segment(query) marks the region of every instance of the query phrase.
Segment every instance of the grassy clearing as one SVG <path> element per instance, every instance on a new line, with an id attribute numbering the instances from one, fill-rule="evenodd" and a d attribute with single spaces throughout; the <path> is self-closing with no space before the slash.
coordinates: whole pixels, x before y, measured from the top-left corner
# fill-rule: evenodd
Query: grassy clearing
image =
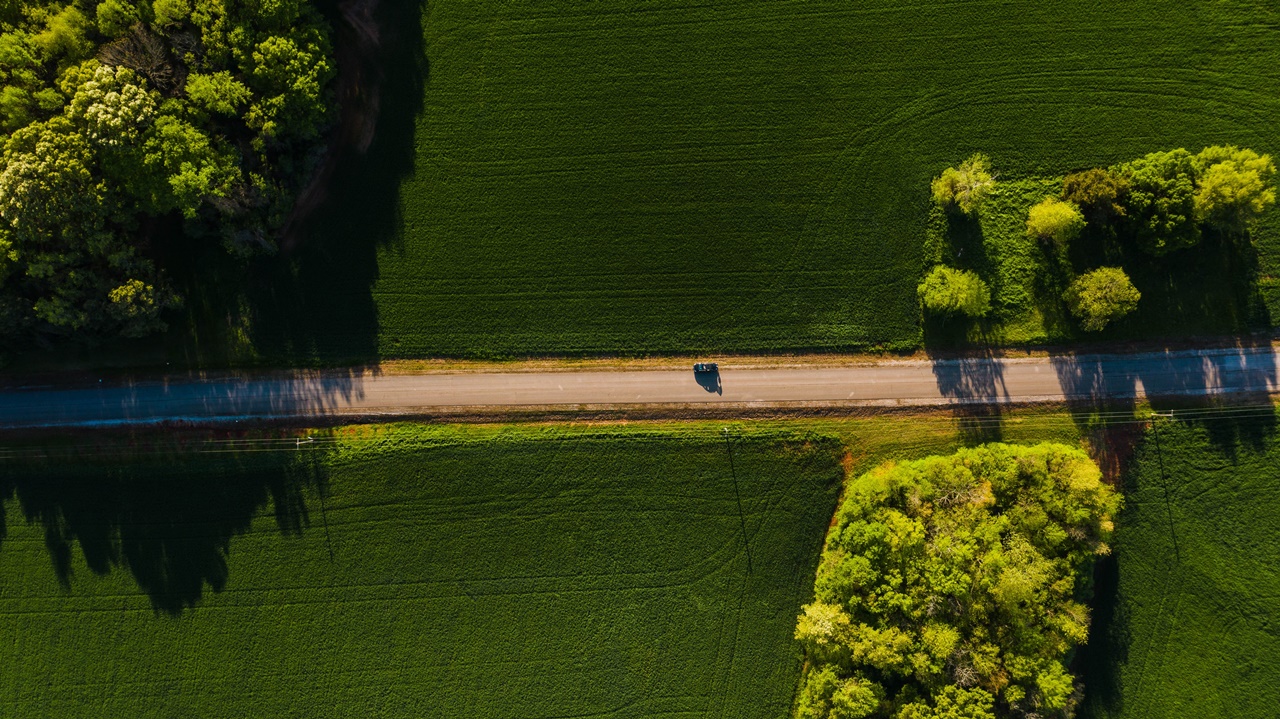
<path id="1" fill-rule="evenodd" d="M 420 716 L 443 717 L 572 715 L 778 717 L 786 715 L 800 673 L 800 653 L 791 636 L 795 615 L 810 590 L 814 566 L 843 472 L 838 443 L 760 435 L 736 440 L 732 453 L 743 510 L 741 521 L 726 446 L 715 431 L 590 433 L 482 428 L 438 431 L 401 428 L 388 433 L 349 431 L 323 455 L 291 452 L 168 457 L 164 462 L 72 461 L 5 473 L 16 498 L 7 502 L 7 533 L 0 547 L 0 662 L 7 668 L 0 689 L 0 714 L 19 716 Z M 750 540 L 751 572 L 743 543 L 743 522 Z"/>
<path id="2" fill-rule="evenodd" d="M 918 346 L 922 339 L 915 294 L 929 222 L 928 181 L 977 149 L 989 153 L 1010 189 L 1079 168 L 1106 165 L 1162 148 L 1231 142 L 1276 154 L 1280 121 L 1280 10 L 1261 0 L 1232 0 L 1193 7 L 1169 0 L 1141 0 L 1120 6 L 1069 0 L 1004 4 L 805 1 L 695 4 L 610 0 L 590 4 L 445 1 L 424 10 L 426 74 L 414 137 L 415 165 L 398 189 L 397 220 L 372 228 L 381 249 L 372 294 L 380 327 L 375 350 L 383 357 L 515 355 L 533 353 L 750 351 Z M 1150 328 L 1153 335 L 1233 329 L 1206 281 L 1168 289 L 1172 301 L 1196 308 L 1198 324 L 1172 321 Z M 1055 336 L 1052 320 L 1009 304 L 1018 288 L 1013 281 L 1001 289 L 1008 342 Z M 347 305 L 364 307 L 367 286 L 358 286 Z M 338 218 L 348 237 L 369 236 Z M 1268 239 L 1263 265 L 1280 257 Z M 993 254 L 990 261 L 1017 264 L 1015 256 Z"/>
<path id="3" fill-rule="evenodd" d="M 1280 442 L 1276 440 L 1274 415 L 1246 421 L 1193 423 L 1167 422 L 1148 432 L 1128 476 L 1126 505 L 1116 534 L 1115 559 L 1098 575 L 1101 604 L 1095 611 L 1095 632 L 1084 658 L 1088 694 L 1083 716 L 1140 718 L 1186 716 L 1272 717 L 1280 703 L 1280 674 L 1273 659 L 1280 651 L 1275 618 L 1280 614 L 1280 485 Z"/>
<path id="4" fill-rule="evenodd" d="M 932 209 L 925 245 L 926 264 L 940 263 L 977 272 L 991 284 L 993 312 L 979 323 L 929 321 L 924 334 L 930 347 L 980 342 L 1007 345 L 1143 339 L 1263 330 L 1280 321 L 1280 295 L 1271 276 L 1280 272 L 1280 211 L 1270 211 L 1252 232 L 1251 243 L 1228 239 L 1209 229 L 1199 245 L 1157 259 L 1126 242 L 1107 238 L 1092 226 L 1073 245 L 1065 262 L 1053 257 L 1053 251 L 1025 234 L 1029 208 L 1047 196 L 1061 196 L 1062 176 L 1026 178 L 1000 182 L 974 219 Z M 1142 295 L 1136 312 L 1098 333 L 1085 332 L 1069 313 L 1062 296 L 1071 280 L 1067 264 L 1078 274 L 1103 265 L 1123 266 Z"/>

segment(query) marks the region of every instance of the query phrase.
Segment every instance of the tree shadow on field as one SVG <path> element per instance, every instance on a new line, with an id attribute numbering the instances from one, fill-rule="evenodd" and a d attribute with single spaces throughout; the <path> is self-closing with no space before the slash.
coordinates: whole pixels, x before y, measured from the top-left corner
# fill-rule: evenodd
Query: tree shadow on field
<path id="1" fill-rule="evenodd" d="M 1120 670 L 1128 662 L 1131 639 L 1128 616 L 1119 596 L 1119 566 L 1116 558 L 1110 555 L 1102 557 L 1095 563 L 1092 581 L 1092 614 L 1088 642 L 1074 655 L 1071 668 L 1073 674 L 1082 678 L 1085 690 L 1080 713 L 1081 717 L 1102 717 L 1118 715 L 1124 707 L 1120 684 Z"/>
<path id="2" fill-rule="evenodd" d="M 324 496 L 328 479 L 319 452 L 287 450 L 242 454 L 172 454 L 162 464 L 153 457 L 132 463 L 123 458 L 84 461 L 66 457 L 6 465 L 0 484 L 0 502 L 16 501 L 26 522 L 41 526 L 54 570 L 62 586 L 70 592 L 74 584 L 73 553 L 77 544 L 90 571 L 102 577 L 114 570 L 128 570 L 157 613 L 175 616 L 197 604 L 207 588 L 217 593 L 225 587 L 229 577 L 228 562 L 231 538 L 246 532 L 257 515 L 270 505 L 280 532 L 299 536 L 311 523 L 305 495 Z M 0 522 L 0 552 L 7 528 Z"/>
<path id="3" fill-rule="evenodd" d="M 214 242 L 187 243 L 188 247 L 170 248 L 164 263 L 187 301 L 187 328 L 173 333 L 178 346 L 169 350 L 190 366 L 202 367 L 253 362 L 275 365 L 308 366 L 372 362 L 378 360 L 378 314 L 370 291 L 378 275 L 378 248 L 396 244 L 401 229 L 400 184 L 415 171 L 414 128 L 430 73 L 422 38 L 422 0 L 324 0 L 319 4 L 334 28 L 342 115 L 330 143 L 330 160 L 321 167 L 316 183 L 303 192 L 299 207 L 285 229 L 280 255 L 252 262 L 248 267 L 230 258 Z"/>

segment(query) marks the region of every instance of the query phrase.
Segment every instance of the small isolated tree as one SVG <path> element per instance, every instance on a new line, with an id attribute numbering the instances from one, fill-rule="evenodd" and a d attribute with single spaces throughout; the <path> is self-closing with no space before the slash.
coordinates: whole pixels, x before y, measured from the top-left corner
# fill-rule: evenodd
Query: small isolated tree
<path id="1" fill-rule="evenodd" d="M 958 314 L 973 318 L 982 317 L 990 311 L 990 292 L 987 286 L 974 272 L 960 270 L 942 265 L 938 265 L 931 270 L 918 287 L 918 291 L 923 307 L 930 313 L 941 315 L 951 315 Z"/>
<path id="2" fill-rule="evenodd" d="M 1063 195 L 1064 199 L 1078 206 L 1089 219 L 1095 221 L 1104 221 L 1116 216 L 1123 216 L 1125 212 L 1122 202 L 1128 189 L 1127 184 L 1123 178 L 1105 169 L 1096 168 L 1070 174 L 1064 178 Z"/>
<path id="3" fill-rule="evenodd" d="M 1027 224 L 1027 232 L 1029 236 L 1065 249 L 1078 236 L 1085 226 L 1085 220 L 1081 210 L 1073 203 L 1051 197 L 1047 197 L 1030 209 Z"/>
<path id="4" fill-rule="evenodd" d="M 946 207 L 956 207 L 966 214 L 974 213 L 995 186 L 995 179 L 991 171 L 989 157 L 978 152 L 955 168 L 948 168 L 937 178 L 932 181 L 931 188 L 934 200 Z"/>
<path id="5" fill-rule="evenodd" d="M 1117 267 L 1102 267 L 1078 277 L 1068 288 L 1065 298 L 1073 315 L 1080 319 L 1082 328 L 1088 331 L 1100 331 L 1110 322 L 1127 315 L 1135 310 L 1141 296 L 1124 271 Z"/>
<path id="6" fill-rule="evenodd" d="M 1214 146 L 1206 148 L 1196 156 L 1195 161 L 1199 176 L 1198 186 L 1194 199 L 1197 219 L 1225 229 L 1241 230 L 1252 219 L 1273 205 L 1277 199 L 1273 180 L 1276 169 L 1269 155 L 1261 155 L 1249 149 L 1240 149 L 1233 146 Z"/>

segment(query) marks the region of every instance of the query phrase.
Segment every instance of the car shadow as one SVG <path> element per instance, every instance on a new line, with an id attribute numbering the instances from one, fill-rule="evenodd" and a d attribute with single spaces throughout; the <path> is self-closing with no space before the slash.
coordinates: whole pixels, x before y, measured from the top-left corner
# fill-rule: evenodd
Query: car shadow
<path id="1" fill-rule="evenodd" d="M 712 372 L 694 372 L 695 381 L 707 392 L 723 395 L 723 389 L 719 370 Z"/>

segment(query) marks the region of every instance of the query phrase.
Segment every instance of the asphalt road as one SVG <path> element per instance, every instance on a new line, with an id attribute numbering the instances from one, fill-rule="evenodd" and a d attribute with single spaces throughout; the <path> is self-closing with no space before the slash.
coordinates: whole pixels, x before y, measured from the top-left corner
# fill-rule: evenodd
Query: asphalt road
<path id="1" fill-rule="evenodd" d="M 459 409 L 499 413 L 517 408 L 582 409 L 647 406 L 765 406 L 926 405 L 1124 398 L 1161 395 L 1264 394 L 1277 390 L 1280 360 L 1270 347 L 1116 355 L 1096 355 L 1017 359 L 973 359 L 887 362 L 841 366 L 799 366 L 766 370 L 724 364 L 718 377 L 695 377 L 692 371 L 467 372 L 382 375 L 375 372 L 349 373 L 336 372 L 207 379 L 173 376 L 147 381 L 74 388 L 24 387 L 0 391 L 0 428 L 59 427 L 186 421 L 247 421 L 255 419 L 304 419 L 331 416 L 413 416 Z"/>

